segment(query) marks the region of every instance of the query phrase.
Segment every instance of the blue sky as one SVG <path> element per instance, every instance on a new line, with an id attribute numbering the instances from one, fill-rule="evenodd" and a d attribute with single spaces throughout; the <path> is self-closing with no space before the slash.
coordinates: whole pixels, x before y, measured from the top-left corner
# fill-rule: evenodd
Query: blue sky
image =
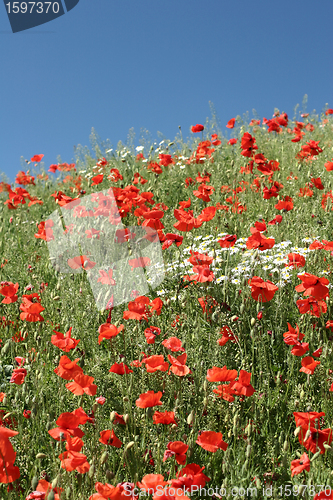
<path id="1" fill-rule="evenodd" d="M 18 171 L 22 169 L 20 156 L 29 159 L 36 154 L 44 154 L 46 171 L 60 154 L 62 162 L 74 162 L 74 145 L 88 145 L 92 126 L 102 140 L 109 139 L 115 149 L 119 140 L 126 144 L 129 129 L 134 128 L 136 135 L 135 145 L 139 145 L 140 129 L 148 130 L 154 140 L 160 141 L 158 131 L 171 141 L 178 133 L 180 124 L 184 138 L 191 136 L 190 126 L 212 117 L 209 102 L 213 103 L 223 131 L 227 133 L 225 126 L 229 119 L 256 110 L 260 117 L 270 118 L 276 107 L 293 117 L 293 109 L 298 102 L 302 108 L 303 95 L 308 94 L 307 110 L 321 112 L 326 103 L 333 108 L 332 1 L 288 0 L 271 1 L 177 0 L 80 0 L 78 5 L 63 16 L 39 27 L 13 34 L 4 7 L 0 8 L 1 76 L 1 169 L 12 183 Z"/>

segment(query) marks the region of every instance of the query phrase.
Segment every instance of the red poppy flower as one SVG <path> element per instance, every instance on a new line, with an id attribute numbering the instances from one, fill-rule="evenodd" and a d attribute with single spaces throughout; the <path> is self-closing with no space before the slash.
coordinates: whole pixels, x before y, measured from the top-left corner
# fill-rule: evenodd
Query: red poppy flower
<path id="1" fill-rule="evenodd" d="M 172 479 L 171 482 L 172 486 L 177 488 L 181 488 L 185 487 L 186 489 L 192 486 L 195 486 L 205 488 L 206 482 L 210 482 L 210 478 L 205 475 L 202 471 L 203 471 L 205 467 L 200 467 L 198 464 L 192 463 L 188 464 L 177 473 L 177 479 Z"/>
<path id="2" fill-rule="evenodd" d="M 168 249 L 174 242 L 178 248 L 182 244 L 183 240 L 183 236 L 176 234 L 172 233 L 168 233 L 165 235 L 165 239 L 163 243 L 162 248 L 164 251 L 167 247 Z"/>
<path id="3" fill-rule="evenodd" d="M 254 249 L 258 248 L 261 251 L 273 248 L 275 244 L 275 242 L 274 238 L 267 238 L 263 236 L 261 232 L 254 228 L 249 229 L 251 230 L 252 236 L 249 237 L 246 242 L 246 247 L 249 249 Z"/>
<path id="4" fill-rule="evenodd" d="M 230 129 L 234 128 L 235 122 L 236 120 L 237 119 L 233 118 L 229 120 L 226 126 L 226 128 L 229 128 Z"/>
<path id="5" fill-rule="evenodd" d="M 197 444 L 207 451 L 214 453 L 219 449 L 226 451 L 228 444 L 222 440 L 222 435 L 220 432 L 206 431 L 199 435 L 196 441 Z"/>
<path id="6" fill-rule="evenodd" d="M 326 278 L 318 278 L 317 276 L 307 273 L 302 274 L 297 276 L 302 280 L 302 284 L 295 287 L 295 290 L 299 292 L 304 292 L 303 296 L 311 295 L 315 299 L 324 299 L 329 296 L 329 290 L 325 285 L 329 285 L 329 280 Z"/>
<path id="7" fill-rule="evenodd" d="M 162 342 L 162 345 L 167 349 L 171 350 L 173 352 L 184 351 L 186 350 L 182 347 L 182 343 L 181 340 L 176 337 L 170 337 Z"/>
<path id="8" fill-rule="evenodd" d="M 88 270 L 93 268 L 96 264 L 95 262 L 90 261 L 89 257 L 85 255 L 81 255 L 83 256 L 78 256 L 67 260 L 68 265 L 73 269 L 78 269 L 80 268 Z"/>
<path id="9" fill-rule="evenodd" d="M 153 355 L 145 358 L 142 363 L 144 363 L 146 366 L 147 373 L 153 373 L 157 371 L 161 371 L 164 372 L 168 370 L 169 366 L 168 362 L 165 361 L 163 355 Z"/>
<path id="10" fill-rule="evenodd" d="M 167 445 L 167 449 L 164 454 L 163 461 L 164 462 L 169 458 L 174 456 L 177 463 L 183 465 L 185 464 L 186 460 L 186 453 L 188 450 L 189 446 L 184 443 L 180 441 L 177 441 L 173 442 L 169 442 Z"/>
<path id="11" fill-rule="evenodd" d="M 305 470 L 308 472 L 310 471 L 310 460 L 306 452 L 300 457 L 300 458 L 291 462 L 291 475 L 292 477 L 299 474 Z"/>
<path id="12" fill-rule="evenodd" d="M 122 363 L 114 363 L 108 371 L 119 375 L 129 374 L 127 373 L 133 373 L 133 369 L 132 371 L 126 364 Z"/>
<path id="13" fill-rule="evenodd" d="M 93 181 L 91 185 L 92 186 L 98 185 L 99 184 L 103 182 L 104 175 L 102 174 L 101 174 L 94 176 L 91 180 Z"/>
<path id="14" fill-rule="evenodd" d="M 284 341 L 285 343 L 289 345 L 293 345 L 304 338 L 304 334 L 300 332 L 299 333 L 299 328 L 297 324 L 296 325 L 296 329 L 294 329 L 288 322 L 288 332 L 283 333 Z"/>
<path id="15" fill-rule="evenodd" d="M 226 325 L 221 328 L 220 333 L 222 336 L 222 338 L 217 340 L 217 342 L 220 346 L 224 346 L 229 340 L 235 343 L 236 342 L 238 342 L 238 337 L 234 335 L 231 329 Z"/>
<path id="16" fill-rule="evenodd" d="M 299 310 L 300 314 L 309 314 L 313 316 L 320 317 L 322 313 L 326 313 L 327 311 L 327 305 L 325 301 L 321 300 L 317 300 L 310 296 L 309 298 L 302 300 L 301 299 L 296 301 L 296 304 Z"/>
<path id="17" fill-rule="evenodd" d="M 74 379 L 75 376 L 79 374 L 83 374 L 83 371 L 81 367 L 77 365 L 77 364 L 80 359 L 81 358 L 77 358 L 73 361 L 71 361 L 66 355 L 62 355 L 59 361 L 59 365 L 58 366 L 54 371 L 57 375 L 66 380 L 70 380 Z"/>
<path id="18" fill-rule="evenodd" d="M 328 491 L 324 490 L 320 492 L 313 497 L 313 500 L 333 500 L 333 491 Z"/>
<path id="19" fill-rule="evenodd" d="M 4 298 L 1 303 L 7 304 L 16 302 L 18 300 L 18 296 L 16 294 L 20 285 L 17 282 L 14 286 L 14 283 L 10 282 L 1 282 L 0 293 L 1 295 L 5 296 L 5 300 Z"/>
<path id="20" fill-rule="evenodd" d="M 298 436 L 300 444 L 304 446 L 308 451 L 309 449 L 312 453 L 316 453 L 320 448 L 320 454 L 324 454 L 326 451 L 324 444 L 330 445 L 332 441 L 332 429 L 329 428 L 320 430 L 310 426 L 310 429 L 303 427 L 302 426 Z"/>
<path id="21" fill-rule="evenodd" d="M 158 490 L 156 489 L 160 490 L 159 486 L 164 486 L 168 483 L 164 481 L 164 476 L 160 474 L 147 474 L 149 475 L 145 475 L 142 479 L 141 482 L 137 482 L 138 487 L 146 492 L 149 491 L 150 494 L 152 490 L 154 493 Z"/>
<path id="22" fill-rule="evenodd" d="M 115 337 L 124 329 L 124 325 L 122 324 L 117 328 L 116 326 L 109 323 L 105 323 L 100 326 L 98 330 L 99 334 L 98 341 L 99 345 L 103 340 L 104 339 L 111 339 Z"/>
<path id="23" fill-rule="evenodd" d="M 267 302 L 273 299 L 275 294 L 278 289 L 278 287 L 268 280 L 265 282 L 261 277 L 255 276 L 247 282 L 251 287 L 251 295 L 254 300 L 259 301 L 259 298 L 263 302 Z"/>
<path id="24" fill-rule="evenodd" d="M 230 384 L 230 388 L 234 390 L 235 391 L 237 395 L 243 395 L 248 397 L 252 395 L 255 391 L 250 382 L 251 377 L 251 373 L 249 373 L 244 370 L 240 370 L 240 372 L 238 380 L 233 382 Z"/>
<path id="25" fill-rule="evenodd" d="M 156 339 L 156 336 L 161 334 L 161 329 L 157 327 L 152 326 L 150 327 L 145 329 L 144 332 L 145 337 L 148 344 L 154 344 Z"/>
<path id="26" fill-rule="evenodd" d="M 20 306 L 21 311 L 20 315 L 20 319 L 24 321 L 33 322 L 43 322 L 44 318 L 40 314 L 45 308 L 41 306 L 40 302 L 33 302 L 34 297 L 39 301 L 41 301 L 37 294 L 33 294 L 29 296 L 27 295 L 22 295 L 22 303 Z"/>
<path id="27" fill-rule="evenodd" d="M 157 425 L 158 424 L 168 425 L 173 424 L 177 425 L 176 421 L 175 420 L 175 416 L 174 412 L 170 411 L 171 412 L 160 412 L 156 410 L 153 416 L 153 423 Z"/>
<path id="28" fill-rule="evenodd" d="M 221 248 L 230 248 L 234 246 L 237 240 L 237 236 L 235 235 L 227 235 L 223 237 L 217 242 L 220 244 Z"/>
<path id="29" fill-rule="evenodd" d="M 200 124 L 198 124 L 196 125 L 191 127 L 191 129 L 193 133 L 197 133 L 202 131 L 204 130 L 204 126 Z"/>
<path id="30" fill-rule="evenodd" d="M 228 142 L 228 145 L 233 145 L 237 143 L 238 141 L 239 140 L 235 138 L 231 138 Z"/>
<path id="31" fill-rule="evenodd" d="M 281 210 L 288 211 L 292 210 L 294 205 L 293 202 L 292 198 L 288 196 L 286 196 L 285 195 L 284 200 L 280 200 L 274 207 L 278 210 Z"/>
<path id="32" fill-rule="evenodd" d="M 51 338 L 51 342 L 52 344 L 60 349 L 65 352 L 68 352 L 76 347 L 80 341 L 80 339 L 75 339 L 71 338 L 71 334 L 72 328 L 71 326 L 70 329 L 66 332 L 65 336 L 63 333 L 53 330 L 53 332 L 57 334 L 56 335 L 52 335 Z"/>
<path id="33" fill-rule="evenodd" d="M 285 267 L 292 267 L 295 269 L 300 267 L 304 267 L 306 262 L 305 258 L 301 255 L 296 253 L 289 253 L 288 256 L 289 261 L 288 264 L 285 264 Z"/>
<path id="34" fill-rule="evenodd" d="M 237 370 L 228 370 L 225 365 L 223 368 L 220 368 L 215 366 L 211 369 L 208 369 L 206 377 L 208 381 L 213 382 L 223 382 L 234 381 L 237 377 L 238 375 Z"/>
<path id="35" fill-rule="evenodd" d="M 90 464 L 87 461 L 87 457 L 83 454 L 73 450 L 63 452 L 58 456 L 61 461 L 61 467 L 67 471 L 71 471 L 75 470 L 81 474 L 88 472 L 90 468 Z"/>
<path id="36" fill-rule="evenodd" d="M 303 358 L 301 364 L 302 364 L 302 368 L 298 371 L 308 374 L 313 374 L 316 367 L 316 366 L 320 364 L 320 362 L 319 361 L 315 361 L 311 356 L 308 356 Z"/>
<path id="37" fill-rule="evenodd" d="M 218 397 L 223 399 L 229 402 L 233 402 L 235 400 L 234 395 L 238 394 L 230 387 L 230 383 L 228 384 L 218 385 L 217 389 L 213 389 L 213 391 Z"/>
<path id="38" fill-rule="evenodd" d="M 190 369 L 186 365 L 187 355 L 185 352 L 176 358 L 171 355 L 168 355 L 168 358 L 171 364 L 170 368 L 169 373 L 171 372 L 178 376 L 182 377 L 188 375 L 186 374 L 192 373 Z"/>
<path id="39" fill-rule="evenodd" d="M 94 396 L 97 390 L 97 385 L 93 384 L 94 377 L 89 376 L 82 373 L 75 376 L 73 382 L 66 383 L 66 388 L 70 390 L 74 395 L 83 395 L 85 392 L 87 395 Z"/>
<path id="40" fill-rule="evenodd" d="M 11 376 L 10 383 L 14 383 L 17 385 L 22 385 L 24 381 L 27 374 L 27 370 L 23 368 L 17 368 L 15 369 L 14 369 Z"/>
<path id="41" fill-rule="evenodd" d="M 105 430 L 100 432 L 100 437 L 99 442 L 103 443 L 101 444 L 109 445 L 114 447 L 119 448 L 121 447 L 123 443 L 118 439 L 113 430 L 112 431 L 108 430 Z"/>
<path id="42" fill-rule="evenodd" d="M 99 270 L 100 278 L 96 281 L 104 284 L 113 286 L 117 284 L 116 283 L 113 277 L 113 269 L 109 269 L 108 271 L 103 270 Z"/>
<path id="43" fill-rule="evenodd" d="M 296 427 L 302 427 L 306 428 L 318 426 L 319 430 L 320 428 L 320 418 L 325 416 L 325 412 L 293 412 L 294 417 L 295 419 Z"/>
<path id="44" fill-rule="evenodd" d="M 140 408 L 145 408 L 157 406 L 164 404 L 160 401 L 163 392 L 159 391 L 156 393 L 153 392 L 155 391 L 149 391 L 146 393 L 142 393 L 139 398 L 139 399 L 136 400 L 136 406 Z"/>

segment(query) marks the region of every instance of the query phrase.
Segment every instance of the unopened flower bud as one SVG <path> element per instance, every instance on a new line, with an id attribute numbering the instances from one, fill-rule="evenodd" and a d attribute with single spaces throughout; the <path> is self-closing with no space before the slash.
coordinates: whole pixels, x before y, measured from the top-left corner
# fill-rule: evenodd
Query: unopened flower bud
<path id="1" fill-rule="evenodd" d="M 110 414 L 110 420 L 112 424 L 116 416 L 116 414 L 113 410 Z"/>
<path id="2" fill-rule="evenodd" d="M 42 459 L 47 457 L 48 456 L 43 453 L 38 453 L 36 456 L 36 458 L 41 460 Z"/>
<path id="3" fill-rule="evenodd" d="M 127 451 L 131 449 L 134 445 L 135 443 L 134 441 L 130 441 L 126 446 L 125 451 Z"/>
<path id="4" fill-rule="evenodd" d="M 192 424 L 194 420 L 194 414 L 193 409 L 189 415 L 188 415 L 187 419 L 187 423 L 188 425 L 192 425 Z"/>
<path id="5" fill-rule="evenodd" d="M 91 465 L 89 470 L 88 472 L 88 476 L 91 480 L 92 479 L 95 473 L 95 466 L 93 465 Z"/>
<path id="6" fill-rule="evenodd" d="M 301 427 L 297 427 L 294 432 L 294 436 L 297 437 L 301 429 Z"/>
<path id="7" fill-rule="evenodd" d="M 100 461 L 101 464 L 107 463 L 106 462 L 108 458 L 108 454 L 106 451 L 104 452 L 103 453 L 101 456 Z"/>
<path id="8" fill-rule="evenodd" d="M 124 418 L 125 423 L 128 424 L 130 418 L 128 414 L 125 414 L 123 418 Z"/>
<path id="9" fill-rule="evenodd" d="M 251 327 L 253 327 L 254 326 L 256 322 L 255 318 L 252 317 L 251 320 L 250 325 L 251 323 Z"/>
<path id="10" fill-rule="evenodd" d="M 60 479 L 60 475 L 58 474 L 54 480 L 52 481 L 51 486 L 52 489 L 56 488 L 58 484 Z"/>

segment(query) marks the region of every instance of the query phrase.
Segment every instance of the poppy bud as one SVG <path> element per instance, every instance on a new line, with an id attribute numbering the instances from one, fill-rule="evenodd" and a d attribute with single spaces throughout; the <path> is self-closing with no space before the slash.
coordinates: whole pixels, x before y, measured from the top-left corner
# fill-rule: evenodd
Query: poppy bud
<path id="1" fill-rule="evenodd" d="M 232 161 L 231 159 L 231 167 L 234 167 L 234 163 L 235 164 L 233 159 Z"/>
<path id="2" fill-rule="evenodd" d="M 297 427 L 294 432 L 294 436 L 297 437 L 301 429 L 301 427 Z"/>
<path id="3" fill-rule="evenodd" d="M 3 355 L 7 354 L 8 350 L 9 350 L 11 341 L 7 341 L 3 347 L 1 351 L 2 356 Z"/>
<path id="4" fill-rule="evenodd" d="M 254 326 L 256 321 L 255 318 L 252 317 L 251 320 L 250 325 L 251 323 L 251 327 L 253 327 Z"/>
<path id="5" fill-rule="evenodd" d="M 303 388 L 300 394 L 300 399 L 303 399 L 305 395 L 305 390 L 304 392 Z"/>
<path id="6" fill-rule="evenodd" d="M 283 446 L 283 451 L 287 452 L 288 448 L 288 442 L 289 441 L 285 440 Z"/>
<path id="7" fill-rule="evenodd" d="M 205 392 L 207 392 L 208 384 L 206 379 L 203 384 L 203 388 Z"/>
<path id="8" fill-rule="evenodd" d="M 187 419 L 187 423 L 188 425 L 192 425 L 192 424 L 194 420 L 194 414 L 193 409 L 189 415 L 188 415 Z"/>
<path id="9" fill-rule="evenodd" d="M 56 301 L 60 300 L 60 296 L 57 296 L 53 297 L 53 300 Z"/>
<path id="10" fill-rule="evenodd" d="M 125 414 L 124 416 L 124 420 L 127 425 L 129 421 L 129 417 L 130 418 L 128 414 Z"/>
<path id="11" fill-rule="evenodd" d="M 99 405 L 97 405 L 99 404 L 95 402 L 92 407 L 92 412 L 95 413 Z"/>
<path id="12" fill-rule="evenodd" d="M 66 498 L 69 499 L 71 495 L 72 491 L 72 489 L 69 485 L 66 489 Z"/>
<path id="13" fill-rule="evenodd" d="M 6 405 L 7 403 L 7 396 L 4 396 L 3 400 L 3 404 Z"/>
<path id="14" fill-rule="evenodd" d="M 108 458 L 108 453 L 106 450 L 104 453 L 103 452 L 100 460 L 102 466 L 103 463 L 104 465 L 107 460 Z"/>
<path id="15" fill-rule="evenodd" d="M 116 415 L 114 411 L 113 410 L 110 414 L 110 420 L 112 424 L 114 420 Z"/>
<path id="16" fill-rule="evenodd" d="M 52 480 L 51 486 L 52 490 L 57 487 L 58 483 L 59 483 L 60 475 L 59 473 L 53 481 Z"/>
<path id="17" fill-rule="evenodd" d="M 177 430 L 178 426 L 176 424 L 172 424 L 171 429 L 173 430 Z"/>
<path id="18" fill-rule="evenodd" d="M 134 441 L 130 441 L 126 446 L 125 451 L 127 451 L 131 449 L 134 445 L 135 443 Z"/>
<path id="19" fill-rule="evenodd" d="M 249 443 L 247 446 L 246 453 L 246 457 L 248 458 L 250 456 L 251 452 L 251 446 Z"/>
<path id="20" fill-rule="evenodd" d="M 232 436 L 232 432 L 230 429 L 228 433 L 228 437 L 230 440 Z"/>
<path id="21" fill-rule="evenodd" d="M 330 450 L 333 448 L 331 446 L 326 443 L 323 444 L 323 445 L 326 450 Z"/>
<path id="22" fill-rule="evenodd" d="M 95 473 L 95 466 L 93 465 L 91 465 L 89 470 L 88 472 L 88 476 L 91 480 L 92 479 Z"/>
<path id="23" fill-rule="evenodd" d="M 204 405 L 204 408 L 206 408 L 208 404 L 208 400 L 207 397 L 204 397 L 203 401 Z"/>
<path id="24" fill-rule="evenodd" d="M 39 481 L 38 479 L 39 478 L 35 476 L 32 478 L 31 485 L 32 489 L 35 491 Z"/>
<path id="25" fill-rule="evenodd" d="M 304 439 L 304 442 L 306 442 L 310 436 L 311 434 L 311 433 L 310 429 L 308 429 Z"/>
<path id="26" fill-rule="evenodd" d="M 43 453 L 38 453 L 36 456 L 37 459 L 42 459 L 47 457 L 48 456 Z"/>
<path id="27" fill-rule="evenodd" d="M 250 436 L 252 432 L 252 427 L 250 422 L 245 429 L 245 432 L 247 436 Z"/>
<path id="28" fill-rule="evenodd" d="M 318 457 L 321 453 L 320 449 L 319 451 L 318 451 L 312 456 L 311 461 L 311 462 L 317 459 Z"/>
<path id="29" fill-rule="evenodd" d="M 240 307 L 240 314 L 243 314 L 245 308 L 245 304 L 243 302 Z"/>
<path id="30" fill-rule="evenodd" d="M 264 314 L 260 311 L 257 315 L 257 319 L 260 321 L 262 319 L 263 315 Z"/>
<path id="31" fill-rule="evenodd" d="M 261 487 L 261 483 L 260 478 L 256 478 L 255 484 L 256 484 L 257 489 L 260 489 Z"/>

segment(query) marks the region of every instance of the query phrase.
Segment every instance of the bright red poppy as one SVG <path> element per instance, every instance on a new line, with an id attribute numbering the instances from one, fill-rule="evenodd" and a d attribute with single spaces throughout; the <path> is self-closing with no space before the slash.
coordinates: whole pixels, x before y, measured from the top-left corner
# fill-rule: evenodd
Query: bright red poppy
<path id="1" fill-rule="evenodd" d="M 251 287 L 251 295 L 254 300 L 263 302 L 267 302 L 273 299 L 275 294 L 278 289 L 278 287 L 268 280 L 265 282 L 261 277 L 255 276 L 251 279 L 249 279 L 248 283 Z"/>
<path id="2" fill-rule="evenodd" d="M 162 396 L 162 392 L 160 390 L 156 393 L 153 392 L 155 391 L 149 391 L 145 393 L 142 393 L 138 399 L 136 401 L 136 406 L 140 408 L 146 408 L 150 407 L 159 406 L 163 404 L 160 400 Z"/>
<path id="3" fill-rule="evenodd" d="M 228 444 L 222 440 L 222 435 L 220 432 L 206 431 L 201 433 L 198 437 L 196 441 L 197 444 L 207 451 L 214 453 L 219 449 L 226 451 Z"/>

